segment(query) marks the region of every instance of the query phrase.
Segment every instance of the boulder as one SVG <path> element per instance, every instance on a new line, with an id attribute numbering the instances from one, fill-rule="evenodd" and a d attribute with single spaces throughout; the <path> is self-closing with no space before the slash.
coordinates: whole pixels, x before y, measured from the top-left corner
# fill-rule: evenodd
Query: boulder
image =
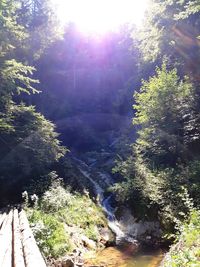
<path id="1" fill-rule="evenodd" d="M 115 242 L 115 237 L 109 228 L 105 227 L 101 229 L 100 230 L 100 234 L 101 238 L 100 239 L 100 243 L 101 243 L 105 246 L 109 246 L 114 244 Z"/>

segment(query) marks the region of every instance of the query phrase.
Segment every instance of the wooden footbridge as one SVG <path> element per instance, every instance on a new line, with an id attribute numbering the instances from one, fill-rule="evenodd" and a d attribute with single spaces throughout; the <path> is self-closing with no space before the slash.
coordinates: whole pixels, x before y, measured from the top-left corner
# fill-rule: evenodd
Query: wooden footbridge
<path id="1" fill-rule="evenodd" d="M 46 267 L 45 261 L 41 254 L 34 238 L 27 219 L 26 214 L 24 210 L 19 211 L 18 209 L 11 209 L 7 212 L 0 213 L 0 267 Z"/>

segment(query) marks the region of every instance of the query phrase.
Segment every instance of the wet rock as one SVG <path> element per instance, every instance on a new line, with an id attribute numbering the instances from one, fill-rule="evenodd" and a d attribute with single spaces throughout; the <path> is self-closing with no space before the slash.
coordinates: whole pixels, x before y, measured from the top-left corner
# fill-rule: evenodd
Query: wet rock
<path id="1" fill-rule="evenodd" d="M 110 232 L 108 228 L 104 228 L 100 229 L 100 231 L 101 239 L 105 241 L 106 243 L 110 238 Z"/>
<path id="2" fill-rule="evenodd" d="M 134 254 L 138 252 L 138 246 L 134 245 L 136 244 L 129 244 L 131 243 L 127 244 L 129 243 L 125 244 L 121 247 L 120 247 L 123 252 L 128 255 L 130 255 Z"/>
<path id="3" fill-rule="evenodd" d="M 127 254 L 133 254 L 137 253 L 140 247 L 140 246 L 139 242 L 131 237 L 124 237 L 124 239 L 122 239 L 118 246 L 121 250 Z"/>
<path id="4" fill-rule="evenodd" d="M 110 246 L 115 244 L 115 237 L 114 235 L 109 228 L 105 227 L 101 229 L 100 228 L 100 232 L 99 230 L 101 236 L 100 241 L 100 243 L 107 247 L 108 246 Z"/>
<path id="5" fill-rule="evenodd" d="M 156 221 L 148 221 L 136 220 L 132 213 L 128 208 L 122 206 L 120 207 L 119 207 L 116 213 L 116 217 L 119 218 L 119 221 L 122 227 L 122 229 L 127 235 L 135 237 L 138 240 L 142 243 L 144 242 L 148 242 L 152 243 L 152 240 L 159 239 L 162 235 L 162 231 L 161 231 L 159 223 Z"/>

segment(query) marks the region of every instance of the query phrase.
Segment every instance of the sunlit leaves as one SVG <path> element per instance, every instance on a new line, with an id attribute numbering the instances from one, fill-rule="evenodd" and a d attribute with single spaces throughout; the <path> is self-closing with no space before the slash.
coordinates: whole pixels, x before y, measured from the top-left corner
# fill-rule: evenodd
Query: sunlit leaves
<path id="1" fill-rule="evenodd" d="M 179 20 L 180 19 L 185 19 L 189 17 L 190 15 L 195 14 L 199 12 L 200 12 L 200 1 L 198 0 L 195 0 L 191 1 L 182 1 L 183 3 L 186 2 L 184 6 L 184 10 L 180 12 L 181 13 L 175 15 L 175 19 Z"/>
<path id="2" fill-rule="evenodd" d="M 3 89 L 6 90 L 10 90 L 13 94 L 15 91 L 19 94 L 21 92 L 25 92 L 29 94 L 32 93 L 30 92 L 35 93 L 40 92 L 32 86 L 32 84 L 39 83 L 39 81 L 34 79 L 30 78 L 30 75 L 33 75 L 33 70 L 34 72 L 35 68 L 30 66 L 26 66 L 20 62 L 15 61 L 17 60 L 11 59 L 13 60 L 6 60 L 4 64 L 3 68 L 1 71 Z"/>
<path id="3" fill-rule="evenodd" d="M 36 51 L 29 51 L 29 56 L 24 52 L 28 50 L 27 42 L 31 42 L 31 36 L 32 32 L 27 27 L 25 21 L 20 21 L 19 17 L 22 1 L 12 0 L 8 1 L 0 0 L 0 91 L 0 148 L 1 182 L 17 183 L 18 179 L 30 178 L 34 174 L 40 175 L 47 168 L 53 163 L 63 156 L 66 150 L 61 145 L 58 139 L 58 134 L 56 133 L 54 124 L 44 118 L 41 114 L 36 112 L 34 107 L 19 103 L 22 99 L 22 93 L 31 94 L 37 93 L 40 91 L 34 87 L 40 82 L 34 77 L 35 67 L 29 66 L 29 61 L 33 62 L 33 58 Z M 37 51 L 41 49 L 41 39 L 38 39 L 39 43 L 37 47 Z M 33 6 L 25 6 L 31 11 Z M 48 30 L 44 22 L 44 30 Z M 38 31 L 37 25 L 35 26 Z"/>
<path id="4" fill-rule="evenodd" d="M 150 206 L 154 211 L 157 210 L 157 215 L 165 228 L 170 229 L 174 223 L 175 218 L 181 216 L 181 213 L 188 209 L 181 199 L 180 194 L 182 185 L 186 186 L 189 192 L 195 198 L 195 203 L 199 202 L 198 196 L 200 188 L 199 182 L 196 175 L 199 175 L 199 161 L 194 162 L 195 156 L 199 157 L 199 142 L 200 138 L 199 131 L 200 127 L 198 97 L 195 87 L 186 76 L 182 81 L 177 73 L 177 69 L 168 70 L 167 64 L 163 63 L 162 68 L 156 68 L 156 74 L 143 83 L 140 91 L 135 94 L 135 103 L 134 108 L 136 112 L 133 123 L 139 126 L 138 137 L 133 147 L 132 155 L 126 161 L 118 162 L 118 171 L 128 180 L 115 188 L 117 194 L 124 193 L 123 199 L 133 199 L 135 194 L 141 199 L 141 203 L 145 202 L 146 207 Z"/>
<path id="5" fill-rule="evenodd" d="M 200 22 L 199 16 L 200 10 L 200 6 L 199 1 L 190 1 L 186 0 L 182 1 L 169 0 L 161 1 L 156 1 L 152 0 L 151 7 L 148 11 L 148 13 L 145 24 L 140 36 L 141 44 L 140 46 L 144 61 L 159 61 L 163 56 L 167 56 L 172 64 L 177 64 L 184 74 L 188 74 L 198 80 L 199 75 L 199 71 L 198 67 L 199 63 L 199 44 L 197 38 L 200 34 L 199 28 Z"/>
<path id="6" fill-rule="evenodd" d="M 23 26 L 18 24 L 17 22 L 17 18 L 16 13 L 17 6 L 15 1 L 5 1 L 1 0 L 0 3 L 0 57 L 4 56 L 13 51 L 20 42 L 27 37 L 27 35 L 24 30 Z"/>
<path id="7" fill-rule="evenodd" d="M 55 127 L 54 124 L 44 118 L 44 116 L 36 112 L 33 106 L 26 107 L 25 105 L 14 105 L 11 115 L 12 118 L 11 123 L 13 130 L 12 132 L 0 133 L 0 136 L 3 137 L 6 142 L 1 144 L 1 151 L 5 151 L 3 155 L 1 153 L 1 159 L 0 163 L 1 167 L 1 173 L 4 177 L 8 177 L 15 180 L 20 176 L 24 178 L 29 177 L 35 173 L 43 173 L 45 169 L 64 155 L 66 151 L 64 147 L 62 147 L 59 140 L 57 139 L 58 135 L 55 131 Z M 13 170 L 17 170 L 14 177 L 12 177 Z M 10 147 L 12 149 L 10 152 Z"/>
<path id="8" fill-rule="evenodd" d="M 156 76 L 150 78 L 149 81 L 143 81 L 143 85 L 140 92 L 135 94 L 136 105 L 135 103 L 134 108 L 136 111 L 136 115 L 133 121 L 135 125 L 138 124 L 153 123 L 160 122 L 166 122 L 167 116 L 173 115 L 173 109 L 179 110 L 180 105 L 183 105 L 184 100 L 191 95 L 192 89 L 193 91 L 191 83 L 179 81 L 179 78 L 175 69 L 171 71 L 167 71 L 165 63 L 160 70 L 158 67 Z M 169 120 L 173 120 L 172 116 Z"/>
<path id="9" fill-rule="evenodd" d="M 135 125 L 138 124 L 142 127 L 139 133 L 140 138 L 137 140 L 137 144 L 145 151 L 151 151 L 152 158 L 153 160 L 153 155 L 161 159 L 167 161 L 166 157 L 171 157 L 172 162 L 183 153 L 184 155 L 186 147 L 184 146 L 187 136 L 190 143 L 192 139 L 187 135 L 189 125 L 194 128 L 194 121 L 192 118 L 193 113 L 192 113 L 194 102 L 194 90 L 192 84 L 185 78 L 184 82 L 180 80 L 175 69 L 168 71 L 165 64 L 164 64 L 160 70 L 158 67 L 156 76 L 151 77 L 148 81 L 144 81 L 140 92 L 135 94 L 136 104 L 133 106 L 136 111 L 136 115 L 133 121 Z"/>

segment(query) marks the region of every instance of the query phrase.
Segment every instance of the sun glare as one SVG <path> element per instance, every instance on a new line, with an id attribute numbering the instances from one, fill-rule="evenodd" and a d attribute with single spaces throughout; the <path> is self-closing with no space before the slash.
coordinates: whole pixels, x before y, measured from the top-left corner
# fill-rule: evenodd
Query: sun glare
<path id="1" fill-rule="evenodd" d="M 121 25 L 125 23 L 130 22 L 135 24 L 140 25 L 144 17 L 144 15 L 147 5 L 148 0 L 52 0 L 56 6 L 58 17 L 62 23 L 72 22 L 76 24 L 80 31 L 84 32 L 93 33 L 103 33 L 117 29 Z"/>

